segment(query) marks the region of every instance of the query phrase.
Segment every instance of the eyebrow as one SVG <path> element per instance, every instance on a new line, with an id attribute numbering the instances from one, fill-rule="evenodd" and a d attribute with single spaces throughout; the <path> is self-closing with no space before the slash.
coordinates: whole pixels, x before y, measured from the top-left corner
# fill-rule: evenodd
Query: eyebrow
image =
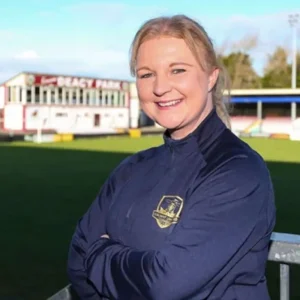
<path id="1" fill-rule="evenodd" d="M 136 70 L 137 72 L 143 69 L 148 70 L 152 70 L 148 67 L 145 66 L 141 67 Z"/>
<path id="2" fill-rule="evenodd" d="M 192 67 L 192 65 L 188 63 L 182 62 L 173 62 L 175 63 L 171 63 L 170 66 L 171 67 L 178 65 L 184 65 Z M 151 70 L 150 68 L 146 66 L 143 66 L 141 67 L 136 70 L 137 72 L 143 69 L 147 70 Z"/>
<path id="3" fill-rule="evenodd" d="M 170 66 L 181 65 L 186 65 L 192 67 L 192 65 L 188 63 L 182 62 L 173 62 L 175 63 L 171 63 Z"/>

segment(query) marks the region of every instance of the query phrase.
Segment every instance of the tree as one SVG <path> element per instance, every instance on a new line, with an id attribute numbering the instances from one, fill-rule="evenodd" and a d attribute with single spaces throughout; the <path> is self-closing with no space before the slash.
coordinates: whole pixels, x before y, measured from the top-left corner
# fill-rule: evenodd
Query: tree
<path id="1" fill-rule="evenodd" d="M 229 55 L 221 57 L 219 55 L 219 58 L 227 70 L 231 83 L 231 88 L 236 89 L 259 88 L 261 87 L 261 83 L 259 77 L 253 68 L 251 59 L 249 55 L 245 53 L 241 52 L 236 52 L 234 53 L 230 53 Z"/>
<path id="2" fill-rule="evenodd" d="M 256 47 L 258 42 L 257 36 L 248 36 L 230 45 L 229 54 L 225 55 L 225 50 L 224 45 L 219 49 L 218 53 L 218 57 L 221 63 L 223 64 L 227 71 L 231 82 L 231 88 L 235 89 L 252 88 L 260 88 L 261 86 L 260 78 L 255 71 L 252 65 L 252 61 L 248 53 Z M 228 48 L 228 40 L 226 45 Z"/>
<path id="3" fill-rule="evenodd" d="M 262 86 L 265 88 L 287 88 L 291 87 L 291 65 L 288 64 L 288 54 L 286 50 L 282 47 L 277 47 L 273 53 L 269 55 L 267 63 L 264 69 L 264 75 L 262 79 Z"/>

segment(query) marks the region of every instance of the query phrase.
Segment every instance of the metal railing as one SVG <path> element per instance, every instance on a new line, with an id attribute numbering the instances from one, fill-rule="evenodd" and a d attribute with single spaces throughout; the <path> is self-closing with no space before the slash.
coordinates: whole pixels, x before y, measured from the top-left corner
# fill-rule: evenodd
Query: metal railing
<path id="1" fill-rule="evenodd" d="M 281 233 L 273 232 L 271 239 L 271 243 L 269 253 L 269 261 L 272 261 L 280 263 L 280 300 L 290 300 L 290 264 L 296 264 L 300 265 L 300 235 Z"/>
<path id="2" fill-rule="evenodd" d="M 70 283 L 69 285 L 68 285 L 64 288 L 46 300 L 80 300 L 77 296 L 73 294 Z"/>
<path id="3" fill-rule="evenodd" d="M 290 264 L 296 264 L 300 265 L 300 235 L 281 233 L 274 232 L 271 237 L 271 240 L 268 260 L 275 262 L 280 263 L 280 300 L 290 300 Z M 67 285 L 67 286 L 46 300 L 78 300 L 77 296 L 72 293 L 71 285 Z"/>

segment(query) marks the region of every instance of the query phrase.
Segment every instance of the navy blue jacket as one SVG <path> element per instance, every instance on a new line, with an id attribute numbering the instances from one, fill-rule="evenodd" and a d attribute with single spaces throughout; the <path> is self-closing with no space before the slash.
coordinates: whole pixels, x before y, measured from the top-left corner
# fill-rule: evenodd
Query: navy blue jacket
<path id="1" fill-rule="evenodd" d="M 228 130 L 213 110 L 197 129 L 184 139 L 174 141 L 165 132 L 163 145 L 137 153 L 124 160 L 112 173 L 87 212 L 79 221 L 71 242 L 68 260 L 68 277 L 74 289 L 83 300 L 97 299 L 140 300 L 144 299 L 167 300 L 198 300 L 202 299 L 243 300 L 265 300 L 269 299 L 265 275 L 265 268 L 270 237 L 275 223 L 275 210 L 273 189 L 268 170 L 262 158 L 245 143 Z M 110 239 L 100 238 L 103 234 L 108 234 Z"/>

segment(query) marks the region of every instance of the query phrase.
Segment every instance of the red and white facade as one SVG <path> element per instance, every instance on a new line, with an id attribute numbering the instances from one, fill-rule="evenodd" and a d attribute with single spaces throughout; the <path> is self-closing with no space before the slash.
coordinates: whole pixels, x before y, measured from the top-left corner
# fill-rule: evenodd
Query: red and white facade
<path id="1" fill-rule="evenodd" d="M 105 79 L 33 73 L 21 73 L 0 86 L 0 130 L 12 132 L 22 132 L 26 133 L 38 130 L 55 132 L 60 133 L 91 134 L 112 133 L 125 129 L 137 127 L 137 123 L 139 111 L 138 100 L 136 96 L 135 85 L 128 81 L 109 80 Z"/>

